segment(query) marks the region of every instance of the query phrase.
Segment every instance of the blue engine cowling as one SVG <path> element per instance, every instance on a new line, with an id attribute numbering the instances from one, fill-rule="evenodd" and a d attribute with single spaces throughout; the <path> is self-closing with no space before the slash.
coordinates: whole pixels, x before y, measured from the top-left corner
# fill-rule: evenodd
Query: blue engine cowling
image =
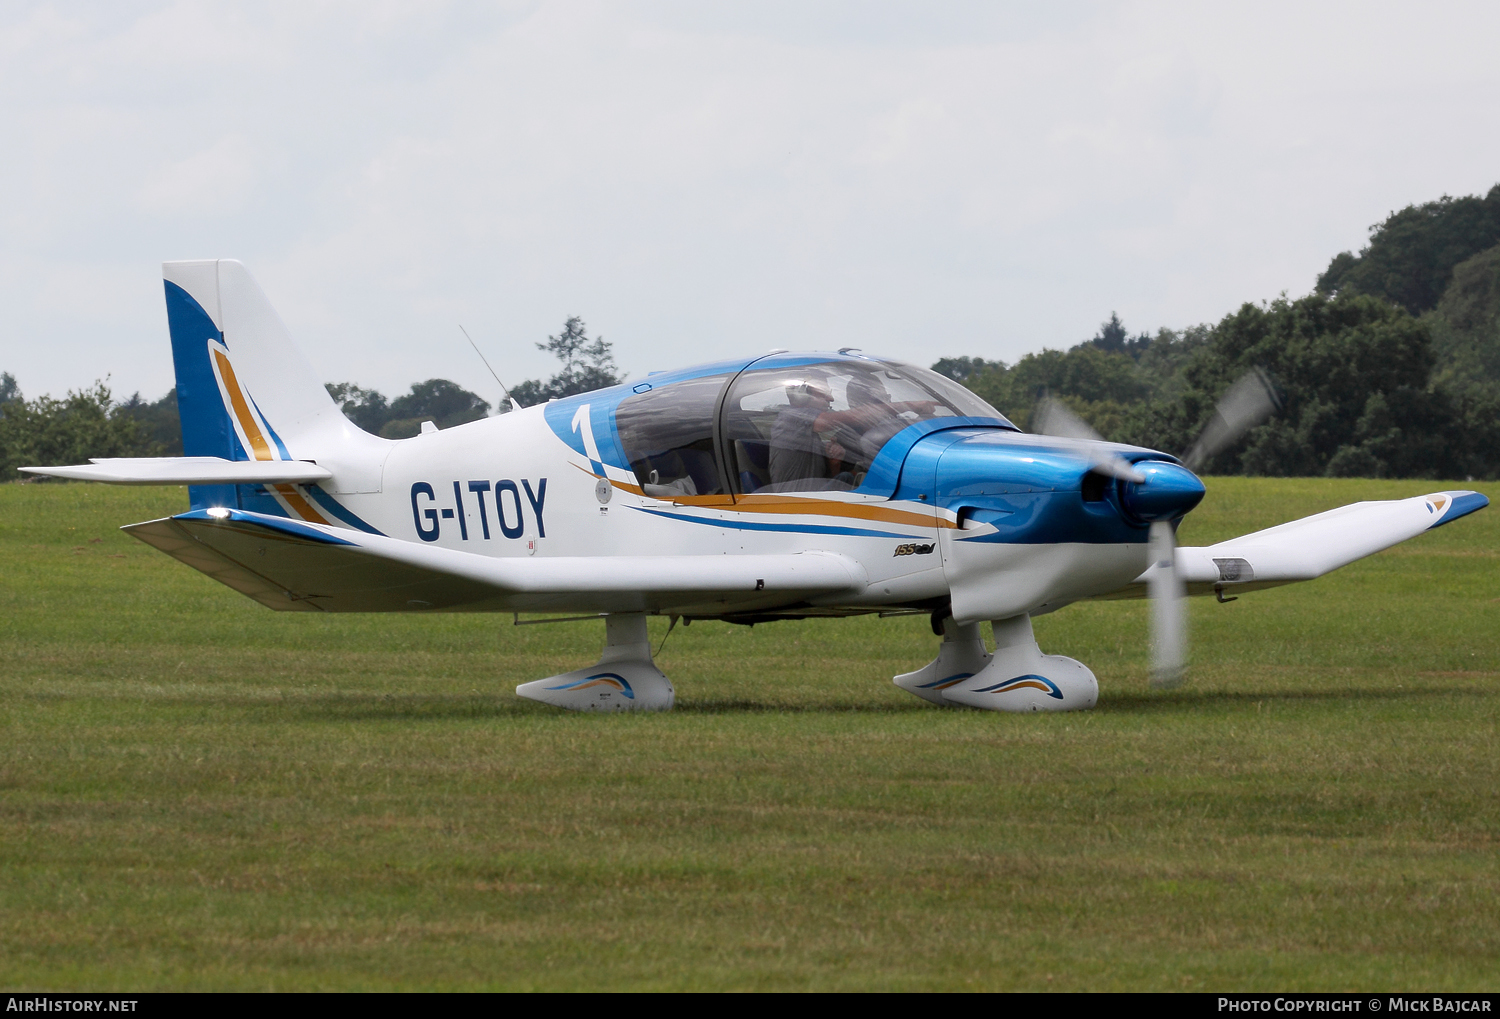
<path id="1" fill-rule="evenodd" d="M 1161 453 L 1136 447 L 1101 443 L 1109 452 L 1133 463 L 1146 478 L 1141 482 L 1118 481 L 1091 470 L 1091 462 L 1077 443 L 1004 430 L 959 428 L 924 437 L 913 446 L 902 467 L 896 498 L 929 501 L 965 520 L 994 525 L 995 533 L 987 540 L 1026 544 L 1073 542 L 1100 544 L 1144 542 L 1150 522 L 1178 519 L 1199 504 L 1206 490 L 1197 476 Z"/>

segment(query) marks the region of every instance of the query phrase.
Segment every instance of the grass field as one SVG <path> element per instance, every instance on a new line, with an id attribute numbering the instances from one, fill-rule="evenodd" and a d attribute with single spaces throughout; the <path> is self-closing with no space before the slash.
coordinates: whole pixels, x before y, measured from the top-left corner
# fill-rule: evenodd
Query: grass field
<path id="1" fill-rule="evenodd" d="M 679 690 L 674 713 L 641 717 L 573 715 L 515 698 L 516 683 L 593 662 L 602 638 L 598 623 L 512 628 L 509 616 L 326 616 L 272 613 L 116 531 L 116 526 L 185 509 L 182 490 L 0 484 L 0 984 L 10 989 L 1496 989 L 1500 976 L 1500 510 L 1491 508 L 1311 584 L 1192 605 L 1194 674 L 1182 692 L 1147 693 L 1143 604 L 1074 605 L 1035 624 L 1043 650 L 1080 658 L 1100 677 L 1100 705 L 1090 713 L 1030 717 L 928 707 L 894 688 L 889 677 L 928 661 L 936 648 L 924 618 L 677 628 L 658 660 Z M 1215 479 L 1181 536 L 1198 545 L 1348 502 L 1478 485 L 1360 481 Z"/>

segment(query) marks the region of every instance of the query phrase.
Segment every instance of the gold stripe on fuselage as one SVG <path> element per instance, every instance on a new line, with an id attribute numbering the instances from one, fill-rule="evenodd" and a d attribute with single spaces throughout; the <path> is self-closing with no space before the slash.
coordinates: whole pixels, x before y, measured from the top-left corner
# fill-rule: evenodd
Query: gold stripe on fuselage
<path id="1" fill-rule="evenodd" d="M 958 522 L 941 515 L 939 511 L 928 513 L 868 503 L 854 503 L 787 493 L 772 494 L 677 496 L 659 500 L 674 505 L 723 509 L 740 513 L 830 516 L 908 526 L 958 529 Z M 609 479 L 612 487 L 637 495 L 645 495 L 641 486 Z M 597 479 L 602 476 L 586 468 L 573 464 L 582 471 Z"/>
<path id="2" fill-rule="evenodd" d="M 278 484 L 273 486 L 275 490 L 291 508 L 309 522 L 320 523 L 330 523 L 298 490 L 297 486 L 290 484 Z"/>

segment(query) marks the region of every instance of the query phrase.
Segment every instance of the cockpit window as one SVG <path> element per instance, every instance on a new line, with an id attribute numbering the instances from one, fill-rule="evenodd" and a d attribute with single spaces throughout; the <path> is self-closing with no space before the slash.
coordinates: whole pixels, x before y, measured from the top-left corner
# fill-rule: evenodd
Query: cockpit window
<path id="1" fill-rule="evenodd" d="M 746 371 L 735 381 L 725 401 L 723 427 L 734 480 L 740 493 L 850 490 L 858 486 L 888 439 L 914 422 L 945 417 L 981 417 L 1009 421 L 969 390 L 931 371 L 895 362 L 841 360 L 794 367 Z"/>
<path id="2" fill-rule="evenodd" d="M 645 494 L 659 498 L 723 493 L 714 453 L 713 420 L 717 399 L 728 376 L 720 374 L 672 383 L 624 399 L 616 409 L 616 422 L 620 443 Z"/>

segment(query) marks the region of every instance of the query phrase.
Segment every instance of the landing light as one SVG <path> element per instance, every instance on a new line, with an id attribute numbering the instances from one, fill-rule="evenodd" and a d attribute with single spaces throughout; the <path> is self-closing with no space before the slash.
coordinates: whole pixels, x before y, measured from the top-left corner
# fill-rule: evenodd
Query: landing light
<path id="1" fill-rule="evenodd" d="M 228 508 L 222 507 L 211 507 L 206 510 L 207 515 L 211 518 L 220 520 L 227 519 L 231 516 L 231 512 Z"/>

